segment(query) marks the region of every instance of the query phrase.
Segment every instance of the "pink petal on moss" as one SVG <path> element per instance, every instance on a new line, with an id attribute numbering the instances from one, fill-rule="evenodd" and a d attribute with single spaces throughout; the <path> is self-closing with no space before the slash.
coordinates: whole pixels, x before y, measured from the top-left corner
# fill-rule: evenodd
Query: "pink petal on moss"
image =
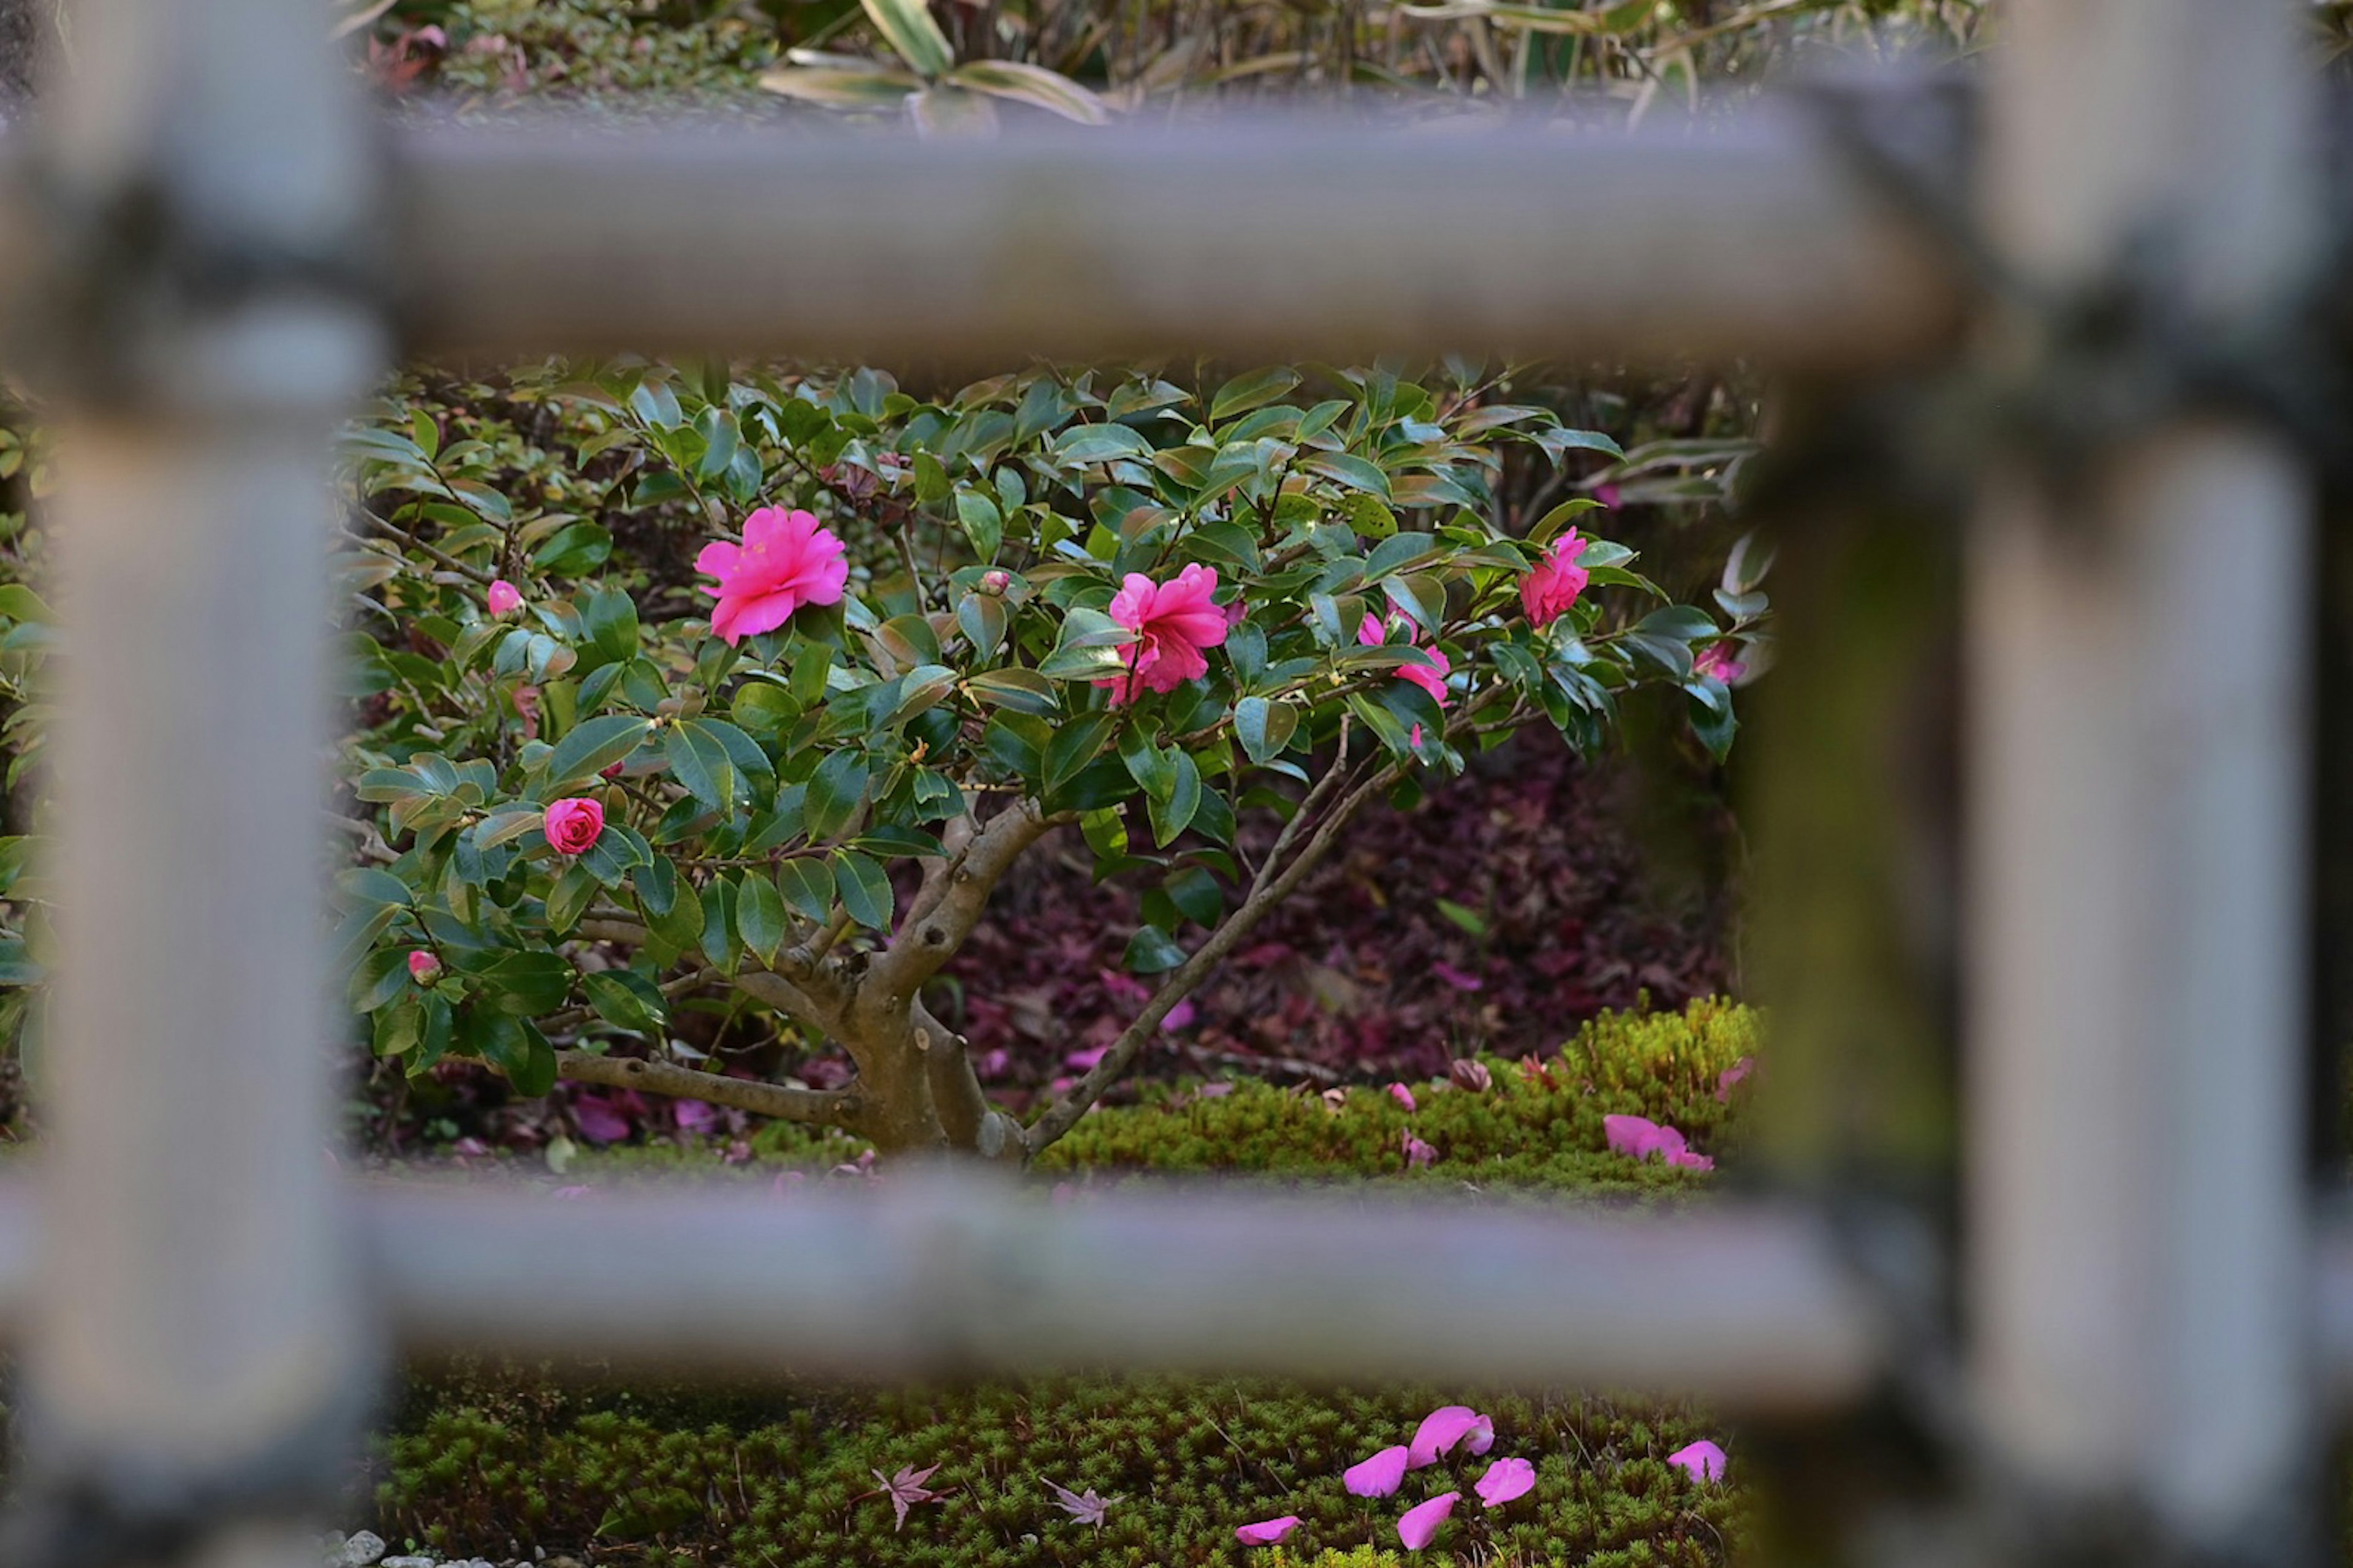
<path id="1" fill-rule="evenodd" d="M 1279 1518 L 1244 1525 L 1237 1528 L 1234 1535 L 1241 1544 L 1250 1546 L 1279 1543 L 1303 1521 L 1299 1516 L 1283 1516 Z"/>
<path id="2" fill-rule="evenodd" d="M 1493 1462 L 1475 1484 L 1475 1489 L 1483 1506 L 1493 1509 L 1523 1496 L 1534 1489 L 1536 1480 L 1534 1466 L 1525 1458 L 1508 1458 Z"/>
<path id="3" fill-rule="evenodd" d="M 1388 1086 L 1388 1093 L 1409 1113 L 1418 1110 L 1418 1104 L 1409 1087 L 1401 1082 L 1393 1082 Z"/>
<path id="4" fill-rule="evenodd" d="M 1689 1445 L 1668 1457 L 1666 1463 L 1683 1469 L 1696 1481 L 1707 1482 L 1720 1479 L 1724 1474 L 1726 1461 L 1725 1451 L 1713 1441 L 1702 1440 Z"/>
<path id="5" fill-rule="evenodd" d="M 1408 1468 L 1417 1469 L 1429 1466 L 1451 1451 L 1467 1435 L 1482 1425 L 1488 1425 L 1485 1418 L 1467 1406 L 1440 1406 L 1421 1421 L 1409 1445 Z"/>
<path id="6" fill-rule="evenodd" d="M 1659 1131 L 1658 1125 L 1645 1118 L 1630 1115 L 1607 1115 L 1603 1121 L 1609 1152 L 1639 1156 L 1637 1151 Z"/>
<path id="7" fill-rule="evenodd" d="M 1353 1495 L 1368 1498 L 1390 1496 L 1398 1490 L 1409 1468 L 1409 1450 L 1402 1445 L 1383 1450 L 1345 1471 L 1343 1478 L 1345 1489 Z"/>
<path id="8" fill-rule="evenodd" d="M 1398 1526 L 1398 1536 L 1407 1550 L 1418 1551 L 1427 1547 L 1434 1538 L 1440 1527 L 1450 1516 L 1461 1494 L 1456 1491 L 1449 1491 L 1409 1510 L 1401 1518 Z"/>

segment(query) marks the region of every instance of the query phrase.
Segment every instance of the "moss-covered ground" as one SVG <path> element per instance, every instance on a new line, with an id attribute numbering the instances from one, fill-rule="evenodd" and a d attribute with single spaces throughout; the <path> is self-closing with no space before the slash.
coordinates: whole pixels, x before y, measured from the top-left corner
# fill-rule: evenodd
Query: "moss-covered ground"
<path id="1" fill-rule="evenodd" d="M 1441 1387 L 1312 1388 L 1282 1382 L 1088 1376 L 890 1390 L 797 1383 L 718 1392 L 610 1384 L 512 1366 L 467 1365 L 418 1375 L 378 1452 L 373 1496 L 380 1532 L 452 1553 L 528 1556 L 534 1549 L 616 1563 L 1113 1567 L 1251 1563 L 1377 1568 L 1398 1545 L 1395 1521 L 1405 1506 L 1451 1489 L 1466 1500 L 1419 1563 L 1630 1568 L 1724 1563 L 1742 1537 L 1736 1443 L 1734 1486 L 1699 1484 L 1665 1460 L 1695 1438 L 1728 1439 L 1705 1413 L 1577 1392 Z M 1413 1084 L 1414 1110 L 1378 1085 L 1326 1097 L 1249 1082 L 1157 1090 L 1147 1103 L 1098 1111 L 1046 1157 L 1038 1180 L 1086 1185 L 1156 1172 L 1231 1172 L 1289 1183 L 1372 1179 L 1442 1184 L 1506 1201 L 1589 1202 L 1632 1195 L 1670 1202 L 1713 1178 L 1609 1153 L 1601 1118 L 1620 1111 L 1672 1123 L 1714 1156 L 1736 1149 L 1742 1089 L 1717 1098 L 1721 1075 L 1756 1050 L 1757 1018 L 1739 1006 L 1703 1002 L 1680 1014 L 1608 1014 L 1540 1061 L 1483 1060 L 1488 1088 Z M 1366 1501 L 1345 1491 L 1344 1468 L 1408 1436 L 1430 1408 L 1469 1403 L 1494 1418 L 1493 1453 L 1413 1474 L 1397 1498 Z M 670 1146 L 586 1156 L 554 1182 L 592 1185 L 717 1164 L 712 1153 Z M 786 1165 L 822 1173 L 853 1152 L 848 1145 L 777 1129 L 734 1177 L 770 1180 Z M 1496 1510 L 1479 1508 L 1471 1489 L 1490 1459 L 1512 1454 L 1535 1463 L 1536 1489 Z M 1281 1550 L 1237 1545 L 1236 1525 L 1288 1513 L 1303 1521 Z M 880 1478 L 934 1467 L 902 1524 Z M 1053 1489 L 1107 1500 L 1100 1525 L 1071 1515 Z M 1437 1151 L 1429 1165 L 1407 1169 L 1407 1131 Z M 1478 1332 L 1476 1302 L 1465 1301 L 1462 1332 Z M 649 1325 L 649 1332 L 692 1333 L 681 1323 Z"/>

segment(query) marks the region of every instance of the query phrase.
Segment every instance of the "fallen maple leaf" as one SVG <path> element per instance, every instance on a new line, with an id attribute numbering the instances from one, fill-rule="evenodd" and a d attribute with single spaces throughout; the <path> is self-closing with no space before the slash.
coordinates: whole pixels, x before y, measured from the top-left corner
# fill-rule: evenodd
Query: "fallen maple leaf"
<path id="1" fill-rule="evenodd" d="M 895 1511 L 894 1533 L 902 1528 L 911 1508 L 916 1504 L 935 1500 L 944 1494 L 929 1490 L 923 1484 L 940 1467 L 936 1464 L 919 1469 L 911 1466 L 901 1468 L 894 1477 L 885 1478 L 879 1469 L 871 1470 L 892 1502 Z"/>
<path id="2" fill-rule="evenodd" d="M 1082 1493 L 1075 1493 L 1041 1477 L 1039 1480 L 1054 1493 L 1058 1506 L 1080 1521 L 1100 1529 L 1104 1522 L 1107 1510 L 1112 1502 L 1118 1500 L 1117 1497 L 1107 1499 L 1099 1497 L 1092 1488 Z"/>

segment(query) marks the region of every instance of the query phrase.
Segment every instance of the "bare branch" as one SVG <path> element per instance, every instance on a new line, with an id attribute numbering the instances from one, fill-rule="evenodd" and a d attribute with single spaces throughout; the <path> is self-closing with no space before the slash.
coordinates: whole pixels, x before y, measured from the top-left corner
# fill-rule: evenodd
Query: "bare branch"
<path id="1" fill-rule="evenodd" d="M 859 1131 L 864 1119 L 865 1104 L 855 1089 L 817 1090 L 741 1079 L 640 1058 L 618 1058 L 574 1050 L 558 1052 L 559 1075 L 568 1080 L 646 1091 L 732 1106 L 770 1118 Z"/>
<path id="2" fill-rule="evenodd" d="M 1271 856 L 1261 878 L 1242 903 L 1181 965 L 1174 969 L 1093 1068 L 1036 1119 L 1025 1131 L 1026 1156 L 1032 1158 L 1070 1130 L 1112 1082 L 1122 1075 L 1171 1009 L 1204 978 L 1273 907 L 1281 903 L 1336 842 L 1340 828 L 1379 790 L 1401 776 L 1404 765 L 1392 763 L 1350 790 L 1327 815 L 1291 862 L 1268 879 L 1275 863 Z"/>
<path id="3" fill-rule="evenodd" d="M 493 580 L 493 574 L 476 568 L 363 507 L 360 513 L 378 531 L 426 555 L 438 564 L 478 584 L 488 584 Z"/>
<path id="4" fill-rule="evenodd" d="M 650 939 L 649 933 L 643 925 L 634 921 L 588 917 L 581 920 L 575 928 L 578 935 L 588 940 L 615 942 L 629 945 L 645 945 Z"/>
<path id="5" fill-rule="evenodd" d="M 1068 816 L 1047 816 L 1033 800 L 1023 799 L 991 819 L 965 848 L 962 862 L 943 879 L 943 890 L 930 909 L 904 922 L 894 942 L 871 962 L 864 985 L 879 999 L 912 998 L 918 987 L 953 956 L 980 918 L 991 890 L 1025 849 Z"/>

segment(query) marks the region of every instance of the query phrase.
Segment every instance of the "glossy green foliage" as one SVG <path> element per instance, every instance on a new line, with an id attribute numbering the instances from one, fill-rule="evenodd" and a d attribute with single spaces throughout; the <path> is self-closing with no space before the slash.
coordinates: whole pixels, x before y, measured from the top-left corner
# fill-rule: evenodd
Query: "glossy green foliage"
<path id="1" fill-rule="evenodd" d="M 1546 464 L 1616 447 L 1514 396 L 1509 373 L 1454 363 L 1417 382 L 1395 366 L 1309 378 L 1283 366 L 1192 387 L 1145 372 L 1034 370 L 919 397 L 881 374 L 554 363 L 507 378 L 503 420 L 461 416 L 450 395 L 399 387 L 346 437 L 354 536 L 343 583 L 364 609 L 351 638 L 366 721 L 346 752 L 349 785 L 385 849 L 343 879 L 340 954 L 379 1052 L 420 1072 L 448 1054 L 482 1058 L 535 1093 L 552 1078 L 556 1046 L 661 1037 L 674 977 L 732 976 L 840 921 L 851 947 L 885 941 L 916 868 L 988 796 L 1085 816 L 1100 873 L 1141 879 L 1151 892 L 1130 960 L 1144 973 L 1181 963 L 1174 910 L 1232 908 L 1250 875 L 1233 848 L 1243 813 L 1287 814 L 1345 731 L 1423 787 L 1525 722 L 1549 723 L 1582 750 L 1603 744 L 1630 688 L 1680 686 L 1700 738 L 1718 749 L 1730 741 L 1732 694 L 1703 654 L 1757 641 L 1766 601 L 1751 585 L 1710 607 L 1668 603 L 1621 545 L 1578 534 L 1582 592 L 1558 619 L 1532 625 L 1520 585 L 1569 529 L 1604 515 L 1588 496 L 1557 504 L 1522 535 L 1498 527 L 1492 489 L 1507 448 Z M 808 510 L 841 542 L 847 594 L 732 645 L 712 635 L 693 558 L 762 506 Z M 1113 601 L 1123 583 L 1212 572 L 1225 626 L 1200 677 L 1162 692 L 1121 684 L 1141 645 Z M 576 858 L 547 842 L 543 810 L 570 797 L 597 802 L 603 835 Z M 584 963 L 580 942 L 625 926 L 647 933 L 622 968 Z M 422 949 L 441 963 L 430 985 L 409 984 L 406 956 Z M 487 607 L 492 580 L 513 584 L 522 602 L 501 616 Z"/>

